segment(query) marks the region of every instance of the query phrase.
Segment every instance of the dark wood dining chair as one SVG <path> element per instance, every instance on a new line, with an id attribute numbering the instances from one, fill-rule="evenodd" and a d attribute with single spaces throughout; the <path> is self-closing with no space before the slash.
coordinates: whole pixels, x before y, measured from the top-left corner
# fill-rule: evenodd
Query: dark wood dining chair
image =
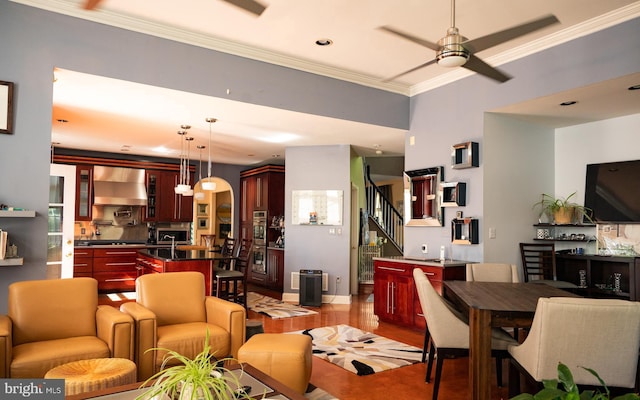
<path id="1" fill-rule="evenodd" d="M 566 289 L 574 291 L 578 289 L 577 285 L 570 282 L 562 281 L 557 280 L 556 269 L 555 247 L 553 243 L 519 243 L 521 253 L 524 282 L 547 284 L 562 289 Z"/>
<path id="2" fill-rule="evenodd" d="M 246 308 L 247 304 L 247 278 L 248 268 L 252 247 L 252 239 L 242 239 L 239 244 L 238 250 L 232 263 L 232 269 L 226 270 L 217 270 L 215 273 L 215 296 L 224 299 L 241 304 Z"/>

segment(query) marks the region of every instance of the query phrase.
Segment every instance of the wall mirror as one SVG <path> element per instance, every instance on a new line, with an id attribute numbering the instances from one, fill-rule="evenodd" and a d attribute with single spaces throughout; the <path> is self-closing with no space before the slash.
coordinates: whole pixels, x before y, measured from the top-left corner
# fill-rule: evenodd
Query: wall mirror
<path id="1" fill-rule="evenodd" d="M 444 226 L 444 212 L 438 192 L 441 184 L 444 178 L 443 173 L 444 167 L 441 166 L 409 171 L 405 171 L 404 176 L 404 197 L 405 225 L 410 226 Z"/>

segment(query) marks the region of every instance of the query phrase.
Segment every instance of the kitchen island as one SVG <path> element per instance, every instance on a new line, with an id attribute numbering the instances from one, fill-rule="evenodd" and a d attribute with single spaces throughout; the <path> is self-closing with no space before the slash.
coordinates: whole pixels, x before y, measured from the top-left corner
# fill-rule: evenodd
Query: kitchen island
<path id="1" fill-rule="evenodd" d="M 433 286 L 438 292 L 442 293 L 442 282 L 446 280 L 466 280 L 466 267 L 467 261 L 455 260 L 446 260 L 442 263 L 440 260 L 414 257 L 392 256 L 394 257 L 373 257 L 374 265 L 374 312 L 381 320 L 397 324 L 420 329 L 425 329 L 426 325 L 413 279 L 413 268 L 421 268 Z"/>
<path id="2" fill-rule="evenodd" d="M 137 256 L 137 263 L 138 275 L 153 273 L 157 273 L 187 271 L 198 271 L 205 275 L 206 294 L 210 296 L 211 292 L 212 267 L 213 268 L 214 261 L 229 258 L 208 250 L 177 250 L 173 251 L 169 248 L 154 248 L 139 250 Z"/>

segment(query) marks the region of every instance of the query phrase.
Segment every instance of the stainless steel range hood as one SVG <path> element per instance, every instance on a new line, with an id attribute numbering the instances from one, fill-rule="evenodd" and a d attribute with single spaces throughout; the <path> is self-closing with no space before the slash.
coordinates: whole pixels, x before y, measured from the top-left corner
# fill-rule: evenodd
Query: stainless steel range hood
<path id="1" fill-rule="evenodd" d="M 142 206 L 147 205 L 147 197 L 145 185 L 145 170 L 139 169 L 116 167 L 94 166 L 94 205 L 119 205 Z"/>

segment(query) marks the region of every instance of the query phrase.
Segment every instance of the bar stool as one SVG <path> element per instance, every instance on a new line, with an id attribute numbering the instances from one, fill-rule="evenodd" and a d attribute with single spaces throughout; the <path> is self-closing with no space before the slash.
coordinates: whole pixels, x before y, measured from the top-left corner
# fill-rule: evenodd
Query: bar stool
<path id="1" fill-rule="evenodd" d="M 242 239 L 239 246 L 237 257 L 232 264 L 233 268 L 227 269 L 221 269 L 215 270 L 215 296 L 230 301 L 241 304 L 246 308 L 247 306 L 247 274 L 249 259 L 251 251 L 252 240 L 248 239 Z"/>

